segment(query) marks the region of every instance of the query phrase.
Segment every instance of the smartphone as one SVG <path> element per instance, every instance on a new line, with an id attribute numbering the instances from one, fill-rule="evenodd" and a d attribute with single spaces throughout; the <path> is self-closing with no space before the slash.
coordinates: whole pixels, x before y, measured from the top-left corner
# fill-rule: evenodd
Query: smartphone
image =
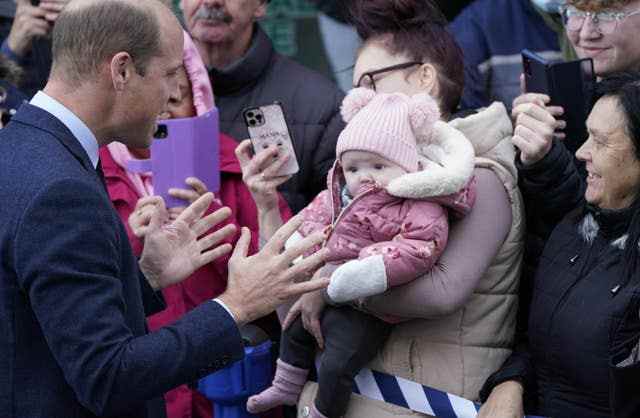
<path id="1" fill-rule="evenodd" d="M 299 171 L 299 167 L 296 157 L 291 135 L 286 120 L 284 112 L 280 103 L 275 102 L 271 104 L 255 107 L 246 108 L 243 112 L 243 118 L 249 134 L 253 147 L 254 153 L 267 148 L 271 145 L 277 146 L 279 150 L 278 157 L 282 155 L 290 155 L 287 161 L 275 175 L 278 176 L 295 174 Z"/>
<path id="2" fill-rule="evenodd" d="M 187 206 L 186 201 L 172 197 L 168 193 L 169 188 L 188 188 L 184 181 L 188 177 L 196 177 L 206 184 L 209 191 L 213 192 L 218 191 L 220 187 L 218 109 L 214 108 L 206 113 L 197 117 L 159 120 L 150 149 L 151 158 L 147 160 L 131 160 L 128 164 L 128 169 L 135 172 L 148 171 L 153 171 L 153 179 L 154 193 L 163 197 L 167 207 Z"/>
<path id="3" fill-rule="evenodd" d="M 534 52 L 524 49 L 522 53 L 523 71 L 525 79 L 525 92 L 542 93 L 548 95 L 551 100 L 550 105 L 563 106 L 564 112 L 561 118 L 568 124 L 563 131 L 567 137 L 562 142 L 571 152 L 575 152 L 587 138 L 586 120 L 593 104 L 593 93 L 596 81 L 592 59 L 588 58 L 565 62 L 550 62 Z"/>

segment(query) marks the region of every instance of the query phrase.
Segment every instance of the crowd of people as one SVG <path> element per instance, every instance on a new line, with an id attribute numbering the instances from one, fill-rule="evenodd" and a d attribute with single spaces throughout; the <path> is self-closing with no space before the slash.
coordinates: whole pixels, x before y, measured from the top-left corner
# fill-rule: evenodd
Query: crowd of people
<path id="1" fill-rule="evenodd" d="M 356 374 L 365 367 L 479 402 L 479 418 L 520 418 L 527 414 L 549 417 L 631 418 L 640 416 L 640 399 L 634 389 L 640 374 L 640 43 L 640 0 L 473 0 L 450 22 L 434 0 L 378 0 L 318 1 L 327 40 L 333 27 L 352 34 L 353 57 L 340 48 L 339 58 L 353 63 L 350 89 L 278 53 L 259 23 L 268 10 L 270 0 L 0 0 L 0 201 L 0 417 L 128 417 L 211 418 L 212 405 L 192 383 L 244 357 L 242 328 L 250 323 L 261 326 L 280 347 L 272 383 L 247 399 L 246 410 L 262 417 L 416 417 L 424 414 L 351 392 Z M 169 206 L 154 187 L 155 172 L 134 171 L 132 163 L 148 158 L 159 120 L 197 121 L 215 108 L 219 116 L 219 187 L 213 194 L 204 180 L 192 176 L 166 193 L 184 204 Z M 592 59 L 596 78 L 584 138 L 566 132 L 565 109 L 544 92 L 527 91 L 519 54 L 525 47 L 550 60 Z M 277 145 L 253 147 L 244 110 L 278 102 L 285 114 L 294 154 Z M 293 158 L 300 168 L 295 174 L 279 174 Z"/>

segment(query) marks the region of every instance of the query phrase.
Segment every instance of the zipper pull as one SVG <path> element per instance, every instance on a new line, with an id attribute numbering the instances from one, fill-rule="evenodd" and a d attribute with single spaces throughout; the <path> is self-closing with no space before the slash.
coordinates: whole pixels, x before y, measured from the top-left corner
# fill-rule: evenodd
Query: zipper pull
<path id="1" fill-rule="evenodd" d="M 576 255 L 570 258 L 569 263 L 572 265 L 574 265 L 579 257 L 579 254 L 576 254 Z"/>

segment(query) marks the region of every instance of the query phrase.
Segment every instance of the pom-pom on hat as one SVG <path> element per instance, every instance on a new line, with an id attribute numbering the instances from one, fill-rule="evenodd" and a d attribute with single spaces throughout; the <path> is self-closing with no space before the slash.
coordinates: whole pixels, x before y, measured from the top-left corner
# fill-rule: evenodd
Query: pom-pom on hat
<path id="1" fill-rule="evenodd" d="M 411 97 L 401 93 L 388 94 L 375 92 L 365 88 L 357 88 L 350 91 L 342 103 L 341 112 L 347 125 L 340 135 L 337 144 L 336 155 L 339 160 L 343 153 L 349 151 L 362 151 L 374 153 L 398 165 L 410 173 L 418 170 L 419 153 L 417 148 L 419 144 L 427 144 L 431 139 L 434 123 L 440 119 L 440 112 L 434 99 L 427 94 L 418 94 Z"/>

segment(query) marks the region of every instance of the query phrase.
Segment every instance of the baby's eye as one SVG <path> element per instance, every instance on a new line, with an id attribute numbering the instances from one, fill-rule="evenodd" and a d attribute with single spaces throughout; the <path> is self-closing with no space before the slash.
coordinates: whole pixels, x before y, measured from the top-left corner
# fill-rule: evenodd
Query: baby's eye
<path id="1" fill-rule="evenodd" d="M 376 170 L 381 170 L 385 168 L 385 165 L 381 164 L 375 164 L 374 167 Z"/>
<path id="2" fill-rule="evenodd" d="M 349 167 L 345 170 L 351 173 L 354 173 L 358 171 L 357 167 Z"/>

